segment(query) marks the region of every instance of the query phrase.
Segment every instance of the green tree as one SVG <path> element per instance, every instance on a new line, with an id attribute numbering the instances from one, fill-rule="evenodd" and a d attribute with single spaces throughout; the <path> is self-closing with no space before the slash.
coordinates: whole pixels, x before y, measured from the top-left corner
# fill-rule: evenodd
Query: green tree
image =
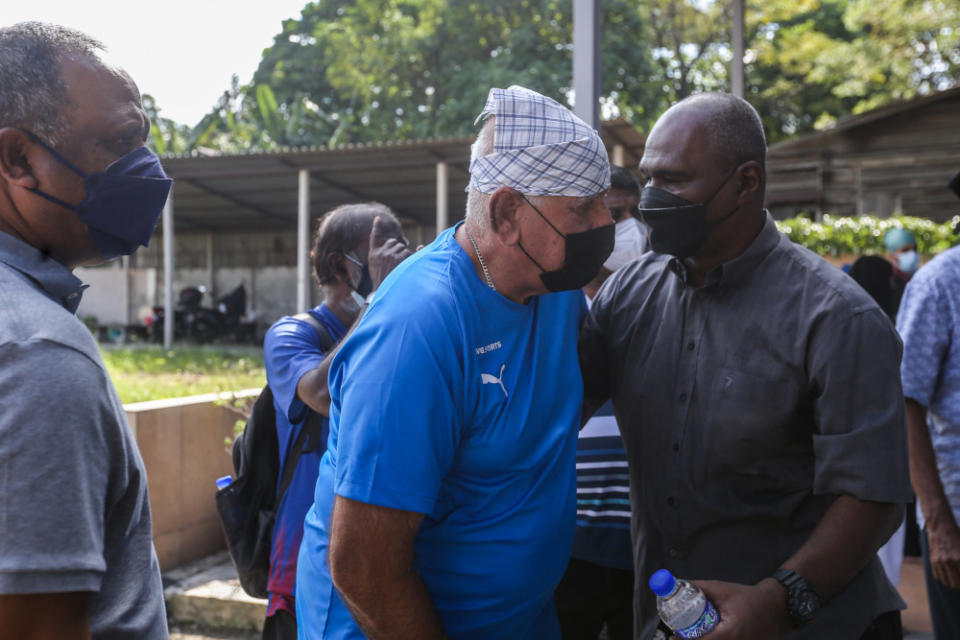
<path id="1" fill-rule="evenodd" d="M 269 149 L 285 146 L 324 145 L 464 135 L 474 131 L 472 123 L 490 87 L 520 84 L 564 100 L 572 84 L 572 0 L 317 0 L 306 5 L 299 18 L 285 21 L 272 46 L 266 50 L 250 85 L 232 84 L 210 112 L 187 136 L 161 122 L 158 137 L 172 148 Z M 957 84 L 960 59 L 960 0 L 747 0 L 747 96 L 762 115 L 771 142 L 828 126 L 840 117 Z M 696 92 L 729 87 L 731 10 L 728 0 L 603 0 L 602 101 L 605 115 L 621 115 L 645 131 L 671 103 Z"/>
<path id="2" fill-rule="evenodd" d="M 307 5 L 299 20 L 288 20 L 263 59 L 244 98 L 252 101 L 261 85 L 272 87 L 281 120 L 290 120 L 309 103 L 313 126 L 288 127 L 283 133 L 267 119 L 251 111 L 250 115 L 263 129 L 277 133 L 276 142 L 291 145 L 300 134 L 316 143 L 333 145 L 345 143 L 462 135 L 473 131 L 472 120 L 480 110 L 489 87 L 521 84 L 563 100 L 572 85 L 572 33 L 570 0 L 521 0 L 513 4 L 484 0 L 356 0 L 352 2 L 319 1 Z M 641 5 L 629 0 L 610 0 L 604 3 L 604 43 L 603 90 L 608 110 L 638 122 L 653 115 L 647 105 L 655 103 L 651 56 L 635 37 L 645 29 Z"/>

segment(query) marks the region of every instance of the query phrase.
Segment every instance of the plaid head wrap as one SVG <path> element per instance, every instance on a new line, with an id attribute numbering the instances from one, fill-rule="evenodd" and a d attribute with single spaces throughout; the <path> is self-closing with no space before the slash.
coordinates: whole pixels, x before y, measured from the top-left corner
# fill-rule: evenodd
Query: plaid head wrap
<path id="1" fill-rule="evenodd" d="M 525 195 L 538 196 L 564 196 L 587 197 L 610 188 L 610 169 L 606 150 L 598 133 L 567 109 L 554 100 L 515 84 L 507 89 L 491 88 L 484 108 L 474 124 L 489 116 L 495 116 L 493 153 L 477 158 L 475 145 L 472 150 L 470 168 L 470 185 L 479 191 L 488 194 L 503 186 L 510 187 Z"/>

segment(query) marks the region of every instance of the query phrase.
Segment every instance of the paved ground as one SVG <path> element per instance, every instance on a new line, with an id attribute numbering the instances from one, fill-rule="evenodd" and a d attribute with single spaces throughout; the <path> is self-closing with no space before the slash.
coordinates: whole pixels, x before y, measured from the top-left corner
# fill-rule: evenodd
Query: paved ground
<path id="1" fill-rule="evenodd" d="M 171 615 L 171 640 L 260 640 L 259 631 L 224 629 L 224 624 L 230 621 L 241 623 L 249 628 L 250 619 L 262 620 L 265 601 L 254 600 L 243 594 L 233 576 L 233 569 L 225 552 L 163 576 L 167 586 L 166 594 Z M 909 607 L 903 612 L 904 640 L 933 640 L 921 562 L 919 558 L 907 557 L 903 565 L 899 591 Z"/>
<path id="2" fill-rule="evenodd" d="M 227 630 L 213 630 L 191 625 L 174 624 L 170 628 L 170 640 L 260 640 L 260 633 L 256 632 L 247 632 Z"/>

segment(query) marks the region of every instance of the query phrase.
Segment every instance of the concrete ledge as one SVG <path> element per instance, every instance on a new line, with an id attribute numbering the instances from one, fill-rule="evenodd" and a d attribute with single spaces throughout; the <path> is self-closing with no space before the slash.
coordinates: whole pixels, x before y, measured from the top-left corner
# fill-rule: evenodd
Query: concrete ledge
<path id="1" fill-rule="evenodd" d="M 124 405 L 126 414 L 146 468 L 153 522 L 153 538 L 162 572 L 199 559 L 224 548 L 224 541 L 215 505 L 215 478 L 233 473 L 229 442 L 233 439 L 235 424 L 245 416 L 233 406 L 232 399 L 252 400 L 260 389 L 217 393 Z"/>
<path id="2" fill-rule="evenodd" d="M 171 571 L 164 573 L 164 592 L 170 624 L 192 623 L 215 629 L 229 629 L 249 631 L 262 631 L 268 601 L 250 597 L 241 589 L 227 552 L 221 552 Z"/>
<path id="3" fill-rule="evenodd" d="M 263 388 L 247 389 L 232 392 L 213 393 L 154 400 L 135 403 L 128 403 L 123 405 L 124 411 L 131 412 L 147 411 L 222 401 L 228 401 L 233 399 L 256 398 Z"/>

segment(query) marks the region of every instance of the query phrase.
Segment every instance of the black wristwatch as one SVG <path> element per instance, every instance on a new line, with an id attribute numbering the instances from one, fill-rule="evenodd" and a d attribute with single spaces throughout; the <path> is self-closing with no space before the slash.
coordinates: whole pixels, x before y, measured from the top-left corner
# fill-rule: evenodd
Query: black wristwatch
<path id="1" fill-rule="evenodd" d="M 820 594 L 813 586 L 809 585 L 803 577 L 791 570 L 779 569 L 773 574 L 774 578 L 787 589 L 787 611 L 795 627 L 803 627 L 812 621 L 819 611 L 822 603 L 822 598 Z"/>

